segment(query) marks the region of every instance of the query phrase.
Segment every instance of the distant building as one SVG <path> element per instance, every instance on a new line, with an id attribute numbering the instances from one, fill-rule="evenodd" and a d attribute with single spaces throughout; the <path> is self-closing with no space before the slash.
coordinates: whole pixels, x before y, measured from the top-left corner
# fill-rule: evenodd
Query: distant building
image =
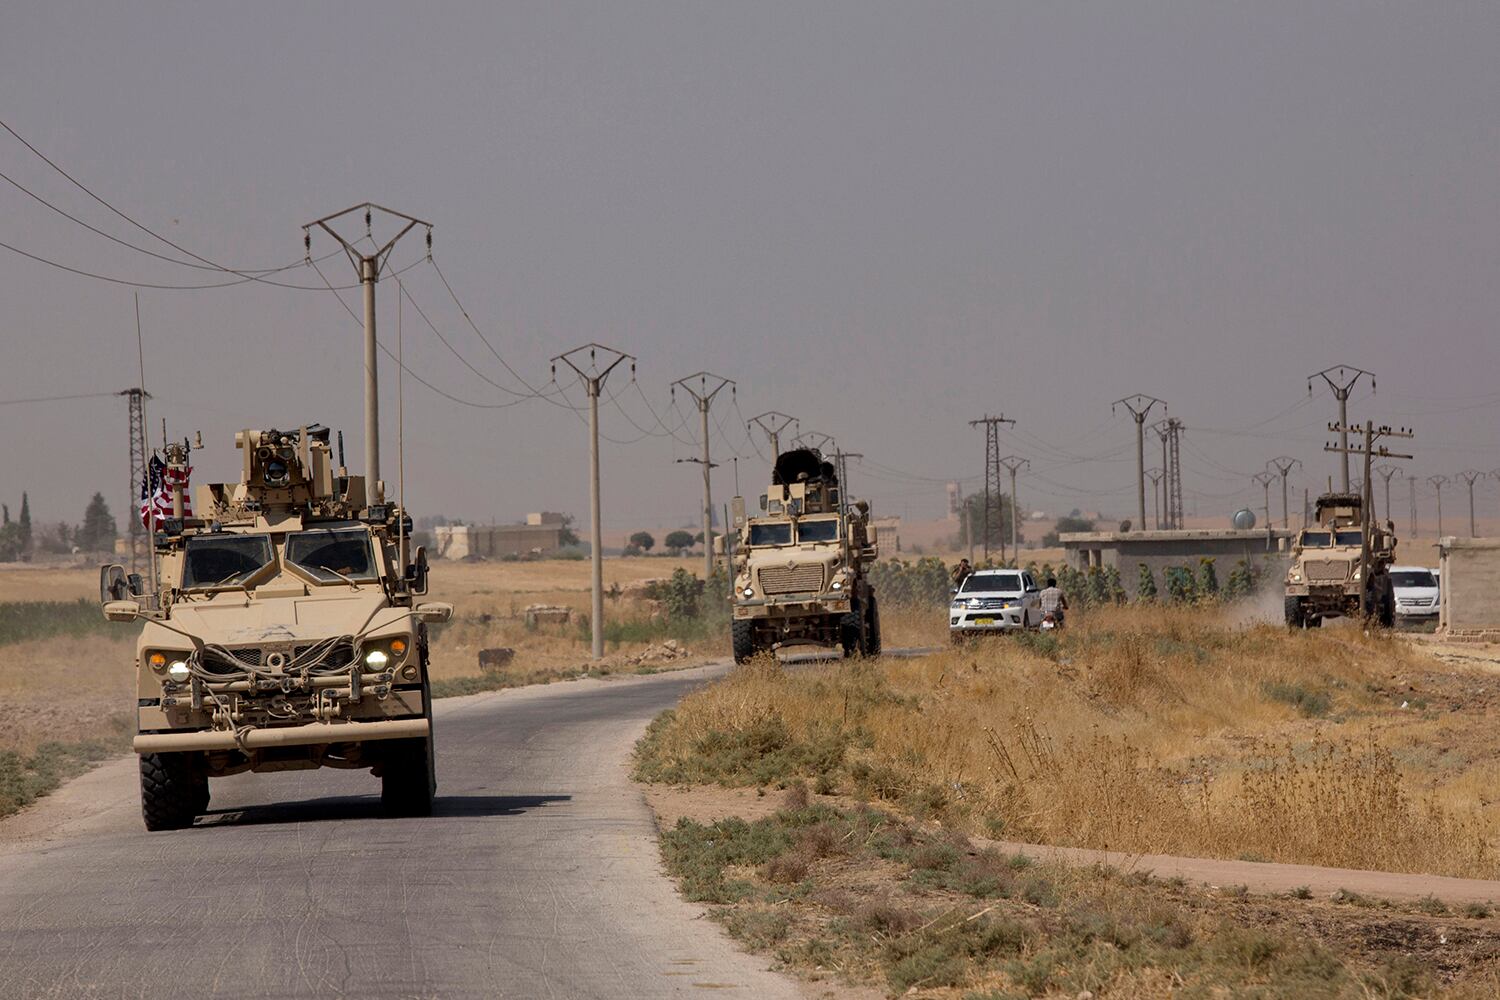
<path id="1" fill-rule="evenodd" d="M 436 557 L 457 560 L 471 557 L 494 558 L 532 554 L 545 555 L 553 553 L 562 547 L 562 537 L 565 527 L 563 515 L 551 512 L 529 513 L 524 524 L 497 525 L 444 525 L 433 528 Z"/>
<path id="2" fill-rule="evenodd" d="M 1244 560 L 1270 571 L 1273 577 L 1281 572 L 1287 561 L 1292 535 L 1287 531 L 1255 529 L 1251 530 L 1192 530 L 1066 533 L 1059 536 L 1067 564 L 1077 570 L 1116 568 L 1128 596 L 1134 598 L 1139 581 L 1139 566 L 1144 563 L 1159 580 L 1168 567 L 1186 566 L 1197 572 L 1201 558 L 1215 559 L 1221 582 L 1238 561 Z"/>

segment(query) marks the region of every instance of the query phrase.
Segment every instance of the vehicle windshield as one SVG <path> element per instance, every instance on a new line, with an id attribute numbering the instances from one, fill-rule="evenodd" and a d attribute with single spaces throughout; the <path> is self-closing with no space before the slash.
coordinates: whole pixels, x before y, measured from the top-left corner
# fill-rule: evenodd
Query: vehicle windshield
<path id="1" fill-rule="evenodd" d="M 358 528 L 314 530 L 288 534 L 286 545 L 286 561 L 314 577 L 319 582 L 338 583 L 344 577 L 355 580 L 370 580 L 377 576 L 373 554 L 368 532 Z"/>
<path id="2" fill-rule="evenodd" d="M 1336 544 L 1340 546 L 1362 546 L 1362 532 L 1358 530 L 1348 531 L 1340 530 L 1335 532 Z"/>
<path id="3" fill-rule="evenodd" d="M 1393 586 L 1398 587 L 1421 588 L 1436 588 L 1438 584 L 1432 573 L 1425 570 L 1412 570 L 1408 571 L 1394 571 L 1389 573 Z"/>
<path id="4" fill-rule="evenodd" d="M 274 555 L 270 538 L 264 535 L 239 535 L 216 533 L 190 537 L 186 542 L 182 585 L 184 590 L 201 589 L 238 584 L 273 561 Z"/>
<path id="5" fill-rule="evenodd" d="M 772 522 L 768 523 L 754 523 L 750 524 L 749 545 L 754 546 L 762 546 L 786 545 L 791 543 L 791 524 L 787 522 Z"/>
<path id="6" fill-rule="evenodd" d="M 965 580 L 960 590 L 963 594 L 981 592 L 1018 593 L 1023 590 L 1020 574 L 1012 573 L 972 573 Z"/>
<path id="7" fill-rule="evenodd" d="M 1306 548 L 1315 548 L 1330 547 L 1332 543 L 1331 533 L 1326 531 L 1306 531 L 1301 537 L 1301 547 Z"/>
<path id="8" fill-rule="evenodd" d="M 836 541 L 839 536 L 839 523 L 837 519 L 815 520 L 802 519 L 798 524 L 798 542 L 821 542 Z"/>

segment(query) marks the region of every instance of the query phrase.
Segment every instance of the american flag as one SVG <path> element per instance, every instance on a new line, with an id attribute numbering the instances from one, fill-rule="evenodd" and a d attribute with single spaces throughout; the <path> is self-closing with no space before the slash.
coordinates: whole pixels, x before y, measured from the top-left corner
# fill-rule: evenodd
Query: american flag
<path id="1" fill-rule="evenodd" d="M 157 526 L 172 515 L 172 488 L 180 483 L 184 491 L 183 500 L 183 516 L 191 516 L 191 502 L 188 485 L 192 469 L 171 469 L 153 452 L 143 477 L 139 502 L 139 511 L 143 526 L 150 529 L 151 525 L 150 519 L 154 511 Z"/>

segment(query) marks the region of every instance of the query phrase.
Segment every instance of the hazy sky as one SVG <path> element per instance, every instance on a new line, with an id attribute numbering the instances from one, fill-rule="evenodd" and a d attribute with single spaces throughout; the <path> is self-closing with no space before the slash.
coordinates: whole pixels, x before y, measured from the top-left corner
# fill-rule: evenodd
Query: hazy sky
<path id="1" fill-rule="evenodd" d="M 1500 278 L 1500 6 L 1481 3 L 857 3 L 212 4 L 10 4 L 0 38 L 3 120 L 113 205 L 196 254 L 239 268 L 300 261 L 302 223 L 367 198 L 433 221 L 437 262 L 499 354 L 535 385 L 547 383 L 550 356 L 593 339 L 638 355 L 639 393 L 617 374 L 603 426 L 622 442 L 658 428 L 645 401 L 685 440 L 696 435 L 696 413 L 670 407 L 667 384 L 705 367 L 739 381 L 738 411 L 725 396 L 716 410 L 750 496 L 767 476 L 741 431 L 743 416 L 778 408 L 876 462 L 851 468 L 851 486 L 884 513 L 937 516 L 945 478 L 980 475 L 984 438 L 967 420 L 1000 410 L 1019 421 L 1003 447 L 1034 462 L 1021 487 L 1028 506 L 1134 512 L 1134 427 L 1109 402 L 1136 391 L 1161 396 L 1188 427 L 1183 462 L 1189 509 L 1226 514 L 1261 495 L 1246 477 L 1278 453 L 1303 459 L 1313 487 L 1335 467 L 1321 447 L 1335 403 L 1306 375 L 1336 362 L 1375 370 L 1379 395 L 1360 391 L 1350 416 L 1416 426 L 1416 475 L 1498 466 Z M 352 463 L 360 453 L 361 333 L 329 292 L 245 285 L 207 291 L 141 291 L 153 434 L 203 432 L 196 479 L 234 477 L 233 429 L 321 421 L 344 429 Z M 587 512 L 585 427 L 566 410 L 534 399 L 505 409 L 461 406 L 407 380 L 408 497 L 413 511 L 510 520 L 537 508 Z M 0 249 L 4 342 L 0 400 L 123 389 L 137 378 L 131 288 L 57 271 Z M 14 507 L 29 489 L 36 518 L 79 520 L 88 492 L 104 490 L 119 513 L 127 483 L 123 399 L 0 405 L 0 497 Z M 662 436 L 604 447 L 606 526 L 618 529 L 692 519 L 701 485 L 693 446 Z M 204 284 L 226 276 L 160 262 L 83 230 L 0 180 L 0 241 L 87 271 L 149 283 Z M 118 219 L 0 132 L 0 171 L 92 225 L 168 256 L 181 256 Z M 452 355 L 405 306 L 403 341 L 410 369 L 451 394 L 487 405 L 511 400 Z M 491 380 L 520 389 L 459 315 L 430 265 L 403 274 L 412 297 L 469 363 Z M 386 476 L 395 479 L 395 365 L 383 362 Z M 381 337 L 395 349 L 396 285 L 380 289 Z M 393 267 L 422 256 L 417 238 L 397 250 Z M 324 273 L 348 285 L 353 268 L 333 258 Z M 280 277 L 316 287 L 317 274 L 301 267 Z M 733 493 L 729 467 L 715 474 L 718 499 Z"/>

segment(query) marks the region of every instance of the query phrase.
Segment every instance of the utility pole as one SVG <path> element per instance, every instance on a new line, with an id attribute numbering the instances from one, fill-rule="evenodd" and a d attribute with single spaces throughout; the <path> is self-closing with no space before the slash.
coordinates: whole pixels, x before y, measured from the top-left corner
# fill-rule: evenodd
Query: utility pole
<path id="1" fill-rule="evenodd" d="M 714 561 L 712 528 L 713 512 L 711 489 L 710 431 L 709 412 L 714 399 L 725 387 L 729 387 L 733 396 L 737 390 L 734 381 L 709 372 L 701 371 L 673 382 L 671 388 L 674 398 L 676 389 L 680 387 L 694 399 L 698 406 L 701 419 L 703 482 L 704 486 L 703 527 L 705 570 L 705 582 L 713 575 Z"/>
<path id="2" fill-rule="evenodd" d="M 1160 403 L 1165 411 L 1167 403 L 1155 397 L 1136 394 L 1116 401 L 1112 405 L 1112 413 L 1119 406 L 1124 406 L 1131 414 L 1137 427 L 1138 517 L 1137 530 L 1144 530 L 1145 518 L 1145 477 L 1144 454 L 1144 422 L 1147 415 L 1156 404 Z"/>
<path id="3" fill-rule="evenodd" d="M 147 472 L 149 457 L 145 434 L 145 422 L 144 401 L 153 398 L 143 388 L 133 387 L 117 394 L 128 398 L 128 420 L 130 481 L 129 530 L 128 534 L 131 550 L 131 573 L 138 572 L 146 529 L 141 515 L 139 498 Z"/>
<path id="4" fill-rule="evenodd" d="M 984 558 L 988 564 L 990 556 L 990 519 L 992 507 L 997 509 L 997 527 L 1003 523 L 998 516 L 1001 493 L 1000 471 L 1001 467 L 998 434 L 998 427 L 1002 424 L 1014 425 L 1015 421 L 1002 416 L 992 417 L 987 415 L 977 420 L 970 420 L 970 426 L 984 426 L 986 434 L 985 471 L 985 487 L 983 517 L 984 532 L 983 537 Z M 1001 559 L 1004 560 L 1003 531 L 1001 537 Z"/>
<path id="5" fill-rule="evenodd" d="M 1023 467 L 1029 467 L 1029 460 L 1011 455 L 999 460 L 1001 465 L 1008 470 L 1010 478 L 1012 507 L 1011 542 L 1012 558 L 1019 564 L 1019 551 L 1017 526 L 1020 515 L 1016 489 L 1017 471 Z"/>
<path id="6" fill-rule="evenodd" d="M 633 378 L 636 360 L 633 356 L 596 343 L 589 343 L 552 358 L 552 377 L 555 382 L 557 362 L 561 361 L 574 371 L 587 390 L 590 415 L 590 529 L 592 568 L 591 634 L 593 659 L 598 660 L 604 656 L 602 558 L 602 530 L 599 451 L 599 400 L 603 386 L 609 375 L 620 363 L 629 360 Z M 583 367 L 575 358 L 587 352 L 587 367 Z M 602 352 L 605 356 L 602 368 L 599 356 Z"/>
<path id="7" fill-rule="evenodd" d="M 1364 462 L 1362 485 L 1363 493 L 1361 508 L 1362 516 L 1360 578 L 1363 582 L 1361 589 L 1361 613 L 1367 617 L 1371 612 L 1370 561 L 1371 538 L 1375 522 L 1373 511 L 1372 460 L 1377 457 L 1412 460 L 1413 455 L 1392 453 L 1383 444 L 1377 448 L 1375 442 L 1381 438 L 1388 437 L 1411 439 L 1415 434 L 1408 428 L 1395 429 L 1384 425 L 1377 428 L 1367 419 L 1363 429 L 1364 438 L 1363 446 L 1352 449 L 1353 453 L 1362 455 Z M 1359 431 L 1343 423 L 1329 423 L 1329 431 L 1339 433 L 1344 442 L 1351 430 Z M 1325 444 L 1325 451 L 1339 451 L 1343 453 L 1345 467 L 1351 450 L 1346 444 L 1339 445 Z"/>
<path id="8" fill-rule="evenodd" d="M 1152 490 L 1155 509 L 1155 526 L 1157 530 L 1161 530 L 1163 526 L 1162 521 L 1162 514 L 1161 493 L 1158 487 L 1164 477 L 1164 470 L 1154 467 L 1146 470 L 1146 475 L 1152 483 Z"/>
<path id="9" fill-rule="evenodd" d="M 362 287 L 364 304 L 364 414 L 365 474 L 372 500 L 384 500 L 380 471 L 378 356 L 377 352 L 375 287 L 392 251 L 404 236 L 418 226 L 426 228 L 427 253 L 430 260 L 432 244 L 432 223 L 367 202 L 310 222 L 302 227 L 306 258 L 311 262 L 311 229 L 316 226 L 332 237 L 343 249 L 354 267 Z M 333 229 L 333 224 L 349 215 L 363 212 L 366 233 L 352 242 Z M 372 234 L 373 214 L 377 210 L 403 226 L 383 245 L 376 242 Z M 356 248 L 356 243 L 367 239 L 375 249 L 370 254 Z"/>
<path id="10" fill-rule="evenodd" d="M 1276 475 L 1269 471 L 1261 471 L 1251 477 L 1254 482 L 1263 487 L 1264 498 L 1263 509 L 1265 513 L 1268 529 L 1271 524 L 1271 519 L 1269 511 L 1269 486 L 1276 479 Z"/>
<path id="11" fill-rule="evenodd" d="M 1415 486 L 1416 476 L 1408 474 L 1407 479 L 1409 487 L 1410 513 L 1410 535 L 1414 540 L 1418 534 L 1418 523 Z"/>
<path id="12" fill-rule="evenodd" d="M 1164 419 L 1151 425 L 1151 429 L 1158 435 L 1162 445 L 1162 506 L 1165 513 L 1165 519 L 1162 526 L 1169 530 L 1173 528 L 1169 496 L 1171 473 L 1169 442 L 1171 438 L 1168 421 Z"/>
<path id="13" fill-rule="evenodd" d="M 835 438 L 825 433 L 816 431 L 809 431 L 798 434 L 793 440 L 793 444 L 797 446 L 817 450 L 820 454 L 831 455 L 837 450 L 837 443 Z"/>
<path id="14" fill-rule="evenodd" d="M 1275 468 L 1281 479 L 1281 485 L 1284 529 L 1290 531 L 1288 495 L 1288 475 L 1293 468 L 1302 466 L 1300 461 L 1288 456 L 1279 456 L 1268 463 L 1268 467 Z M 1269 512 L 1267 518 L 1269 523 Z"/>
<path id="15" fill-rule="evenodd" d="M 1373 373 L 1351 366 L 1337 365 L 1308 376 L 1308 391 L 1311 396 L 1313 380 L 1320 377 L 1328 384 L 1339 404 L 1338 426 L 1345 428 L 1341 433 L 1340 444 L 1342 451 L 1342 491 L 1346 493 L 1350 491 L 1347 404 L 1351 391 L 1361 376 L 1369 376 L 1373 391 L 1375 387 L 1375 377 Z"/>
<path id="16" fill-rule="evenodd" d="M 1443 528 L 1441 498 L 1441 487 L 1451 481 L 1445 476 L 1435 475 L 1428 477 L 1427 482 L 1435 489 L 1436 495 L 1437 519 L 1437 530 L 1439 540 L 1443 535 Z"/>
<path id="17" fill-rule="evenodd" d="M 789 415 L 776 411 L 768 411 L 749 418 L 746 425 L 747 433 L 752 425 L 757 426 L 767 435 L 772 451 L 772 460 L 773 464 L 780 454 L 780 435 L 788 426 L 797 424 L 797 419 Z"/>
<path id="18" fill-rule="evenodd" d="M 1474 494 L 1474 484 L 1476 480 L 1484 477 L 1485 473 L 1474 470 L 1465 470 L 1458 475 L 1467 482 L 1468 489 L 1469 511 L 1469 538 L 1476 538 Z"/>
<path id="19" fill-rule="evenodd" d="M 1400 467 L 1387 464 L 1382 464 L 1373 470 L 1382 476 L 1384 480 L 1386 520 L 1393 522 L 1390 494 L 1390 483 L 1393 476 L 1403 471 Z"/>

